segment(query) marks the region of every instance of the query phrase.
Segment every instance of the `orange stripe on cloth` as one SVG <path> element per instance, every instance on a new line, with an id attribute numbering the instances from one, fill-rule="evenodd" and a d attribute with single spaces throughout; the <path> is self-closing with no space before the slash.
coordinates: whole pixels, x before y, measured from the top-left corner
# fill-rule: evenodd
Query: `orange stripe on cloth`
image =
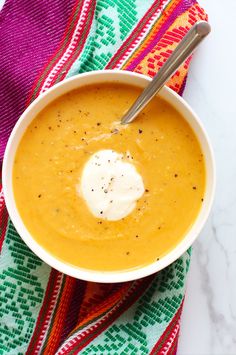
<path id="1" fill-rule="evenodd" d="M 87 291 L 85 295 L 83 303 L 80 311 L 78 323 L 77 327 L 73 331 L 74 333 L 78 328 L 83 327 L 91 322 L 95 319 L 101 316 L 118 303 L 123 297 L 127 291 L 130 287 L 131 283 L 127 282 L 121 286 L 118 286 L 114 284 L 110 284 L 106 285 L 102 284 L 88 283 L 87 287 Z"/>
<path id="2" fill-rule="evenodd" d="M 122 68 L 122 69 L 126 69 L 139 55 L 139 54 L 143 52 L 145 48 L 147 48 L 156 36 L 160 29 L 167 20 L 168 22 L 170 14 L 174 11 L 179 4 L 179 1 L 174 1 L 167 5 L 167 6 L 155 23 L 151 29 L 149 33 L 144 40 L 139 46 L 139 47 L 132 55 Z"/>
<path id="3" fill-rule="evenodd" d="M 177 17 L 168 30 L 156 44 L 146 57 L 135 67 L 134 71 L 152 77 L 155 75 L 171 54 L 183 37 L 192 26 L 193 24 L 200 20 L 207 20 L 207 16 L 197 4 L 195 4 L 179 17 Z M 182 87 L 186 79 L 191 57 L 185 61 L 185 62 L 176 72 L 168 82 L 167 85 L 173 90 L 179 93 L 182 91 Z M 164 20 L 161 18 L 152 29 L 148 39 L 144 42 L 139 50 L 125 63 L 122 69 L 126 69 L 139 54 L 142 50 L 141 48 L 145 48 L 158 32 L 164 21 L 168 20 L 170 12 L 174 10 L 175 6 L 170 6 L 168 10 L 163 13 Z M 192 17 L 194 14 L 194 23 Z"/>

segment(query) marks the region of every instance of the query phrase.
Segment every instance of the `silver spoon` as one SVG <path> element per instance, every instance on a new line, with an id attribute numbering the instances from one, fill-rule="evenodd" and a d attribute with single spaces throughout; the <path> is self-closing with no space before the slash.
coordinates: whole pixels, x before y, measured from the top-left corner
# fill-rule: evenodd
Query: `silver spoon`
<path id="1" fill-rule="evenodd" d="M 204 38 L 210 33 L 211 29 L 210 25 L 205 21 L 199 21 L 192 27 L 179 44 L 167 60 L 160 69 L 148 86 L 144 90 L 124 116 L 122 118 L 121 123 L 126 124 L 132 122 L 136 117 L 146 106 L 150 101 L 160 90 L 168 80 L 175 72 L 180 66 L 190 55 Z"/>

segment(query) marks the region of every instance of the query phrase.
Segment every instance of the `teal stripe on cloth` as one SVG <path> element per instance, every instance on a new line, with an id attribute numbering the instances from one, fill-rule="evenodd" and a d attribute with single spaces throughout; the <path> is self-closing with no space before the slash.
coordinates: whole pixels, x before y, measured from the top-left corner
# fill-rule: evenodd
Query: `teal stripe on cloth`
<path id="1" fill-rule="evenodd" d="M 129 11 L 127 11 L 127 6 L 125 7 L 122 1 L 112 0 L 98 0 L 95 12 L 95 19 L 92 25 L 92 28 L 86 42 L 86 44 L 82 54 L 75 62 L 68 73 L 67 78 L 77 74 L 94 70 L 100 70 L 104 68 L 114 54 L 120 47 L 124 41 L 132 31 L 136 25 L 154 2 L 154 0 L 129 0 Z"/>
<path id="2" fill-rule="evenodd" d="M 0 354 L 10 354 L 15 355 L 20 353 L 25 354 L 41 307 L 51 268 L 37 257 L 25 244 L 19 236 L 10 220 L 9 222 L 5 239 L 1 253 L 0 264 L 0 336 Z"/>

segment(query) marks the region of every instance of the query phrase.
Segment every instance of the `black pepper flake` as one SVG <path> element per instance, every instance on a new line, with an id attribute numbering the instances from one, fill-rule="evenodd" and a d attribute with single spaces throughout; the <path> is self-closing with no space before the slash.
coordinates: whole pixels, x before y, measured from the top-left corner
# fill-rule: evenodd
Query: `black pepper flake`
<path id="1" fill-rule="evenodd" d="M 92 192 L 94 192 L 94 189 L 91 189 Z"/>
<path id="2" fill-rule="evenodd" d="M 114 134 L 118 134 L 119 132 L 120 131 L 116 128 L 110 131 L 112 132 L 110 133 Z"/>
<path id="3" fill-rule="evenodd" d="M 50 130 L 53 128 L 50 126 L 47 128 Z"/>
<path id="4" fill-rule="evenodd" d="M 74 133 L 77 133 L 76 129 L 75 131 L 74 129 Z"/>
<path id="5" fill-rule="evenodd" d="M 193 189 L 196 190 L 198 188 L 195 186 L 193 186 Z"/>
<path id="6" fill-rule="evenodd" d="M 136 238 L 139 238 L 139 235 L 136 235 Z"/>
<path id="7" fill-rule="evenodd" d="M 41 198 L 42 195 L 40 194 L 39 193 L 38 198 Z"/>
<path id="8" fill-rule="evenodd" d="M 178 176 L 178 174 L 174 174 L 174 177 L 177 178 Z"/>
<path id="9" fill-rule="evenodd" d="M 102 124 L 99 122 L 97 122 L 97 126 L 100 126 Z"/>
<path id="10" fill-rule="evenodd" d="M 113 203 L 113 200 L 110 200 L 110 203 Z"/>
<path id="11" fill-rule="evenodd" d="M 108 193 L 108 190 L 106 189 L 104 189 L 104 193 Z"/>
<path id="12" fill-rule="evenodd" d="M 148 193 L 149 191 L 149 189 L 144 189 L 146 190 L 144 191 Z"/>
<path id="13" fill-rule="evenodd" d="M 161 259 L 157 258 L 156 257 L 156 261 L 159 261 Z"/>
<path id="14" fill-rule="evenodd" d="M 139 134 L 140 134 L 144 131 L 142 129 L 139 129 Z"/>
<path id="15" fill-rule="evenodd" d="M 102 221 L 98 221 L 98 224 L 102 224 Z"/>
<path id="16" fill-rule="evenodd" d="M 72 171 L 74 170 L 70 170 L 70 173 L 74 172 Z"/>
<path id="17" fill-rule="evenodd" d="M 36 129 L 39 127 L 35 126 L 33 127 Z"/>
<path id="18" fill-rule="evenodd" d="M 161 227 L 161 226 L 159 226 L 158 228 L 160 231 Z"/>
<path id="19" fill-rule="evenodd" d="M 126 255 L 129 255 L 131 253 L 128 251 L 127 250 Z"/>
<path id="20" fill-rule="evenodd" d="M 202 197 L 201 199 L 202 203 L 204 200 Z"/>
<path id="21" fill-rule="evenodd" d="M 100 211 L 100 214 L 103 214 L 103 211 Z"/>
<path id="22" fill-rule="evenodd" d="M 85 130 L 84 132 L 85 136 L 87 133 Z"/>
<path id="23" fill-rule="evenodd" d="M 157 142 L 158 140 L 156 137 L 155 141 Z"/>

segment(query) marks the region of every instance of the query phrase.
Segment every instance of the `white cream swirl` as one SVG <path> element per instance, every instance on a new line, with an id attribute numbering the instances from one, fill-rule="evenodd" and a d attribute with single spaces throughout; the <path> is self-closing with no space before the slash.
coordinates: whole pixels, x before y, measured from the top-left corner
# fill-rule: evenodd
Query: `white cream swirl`
<path id="1" fill-rule="evenodd" d="M 95 217 L 113 221 L 119 220 L 127 216 L 134 210 L 137 201 L 143 194 L 145 190 L 143 180 L 136 168 L 129 160 L 129 153 L 125 154 L 120 154 L 112 150 L 101 150 L 92 155 L 85 165 L 82 174 L 78 190 L 79 194 L 83 197 L 90 211 Z"/>

